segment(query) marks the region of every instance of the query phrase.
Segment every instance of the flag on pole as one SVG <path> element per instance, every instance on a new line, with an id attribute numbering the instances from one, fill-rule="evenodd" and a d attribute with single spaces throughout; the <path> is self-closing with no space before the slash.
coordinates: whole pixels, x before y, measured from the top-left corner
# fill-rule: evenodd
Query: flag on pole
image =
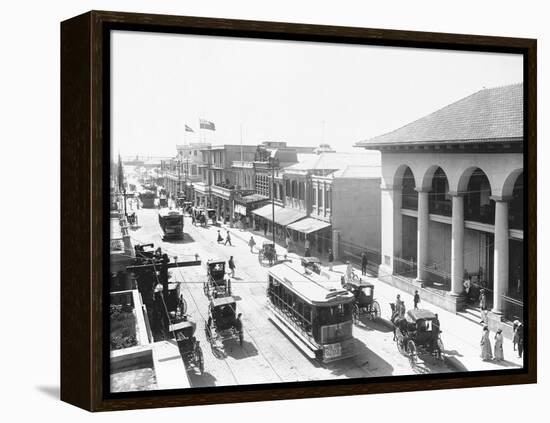
<path id="1" fill-rule="evenodd" d="M 191 127 L 186 124 L 185 127 L 185 132 L 194 132 L 194 131 Z"/>
<path id="2" fill-rule="evenodd" d="M 203 129 L 205 129 L 215 131 L 215 124 L 212 122 L 202 119 L 199 120 L 200 124 L 200 128 Z"/>

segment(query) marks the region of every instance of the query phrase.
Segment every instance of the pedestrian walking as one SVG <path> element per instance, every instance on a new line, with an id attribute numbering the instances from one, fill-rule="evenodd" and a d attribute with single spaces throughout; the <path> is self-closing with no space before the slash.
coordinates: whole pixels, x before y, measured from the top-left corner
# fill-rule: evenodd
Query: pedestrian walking
<path id="1" fill-rule="evenodd" d="M 517 330 L 519 326 L 520 321 L 516 319 L 513 323 L 513 335 L 512 339 L 513 345 L 513 350 L 516 351 L 517 351 L 518 339 Z"/>
<path id="2" fill-rule="evenodd" d="M 227 245 L 229 243 L 230 246 L 232 246 L 230 233 L 231 232 L 227 231 L 226 237 L 224 245 Z"/>
<path id="3" fill-rule="evenodd" d="M 487 324 L 487 299 L 485 289 L 482 288 L 480 291 L 479 304 L 479 308 L 480 306 L 482 321 L 481 319 L 480 323 L 485 324 Z"/>
<path id="4" fill-rule="evenodd" d="M 523 353 L 524 346 L 523 342 L 524 326 L 520 321 L 519 323 L 516 331 L 517 335 L 517 340 L 518 358 L 521 358 Z"/>
<path id="5" fill-rule="evenodd" d="M 287 252 L 290 252 L 291 240 L 289 235 L 287 233 L 285 241 Z"/>
<path id="6" fill-rule="evenodd" d="M 264 237 L 268 236 L 267 235 L 267 232 L 268 226 L 267 222 L 264 222 L 263 227 Z"/>
<path id="7" fill-rule="evenodd" d="M 234 261 L 233 256 L 230 256 L 230 258 L 228 262 L 228 266 L 230 270 L 230 276 L 233 277 L 235 276 L 235 269 L 236 267 Z"/>
<path id="8" fill-rule="evenodd" d="M 502 329 L 498 328 L 494 338 L 495 343 L 494 348 L 494 360 L 496 361 L 500 361 L 504 360 L 503 349 L 503 342 Z"/>
<path id="9" fill-rule="evenodd" d="M 415 290 L 414 297 L 413 302 L 414 300 L 414 309 L 418 309 L 418 304 L 420 301 L 420 297 L 418 291 L 419 290 Z"/>
<path id="10" fill-rule="evenodd" d="M 482 337 L 480 342 L 481 350 L 481 359 L 484 361 L 489 361 L 493 358 L 491 345 L 489 335 L 489 331 L 488 326 L 484 325 L 482 332 Z"/>
<path id="11" fill-rule="evenodd" d="M 364 277 L 367 273 L 367 270 L 368 260 L 366 252 L 363 252 L 361 258 L 361 264 L 362 274 Z"/>
<path id="12" fill-rule="evenodd" d="M 309 257 L 310 255 L 310 242 L 308 238 L 306 236 L 304 245 L 305 249 L 305 257 Z"/>
<path id="13" fill-rule="evenodd" d="M 333 271 L 333 267 L 334 257 L 332 250 L 333 249 L 329 249 L 328 255 L 329 267 L 329 271 Z"/>
<path id="14" fill-rule="evenodd" d="M 396 312 L 399 317 L 403 318 L 405 314 L 406 308 L 405 309 L 405 304 L 403 300 L 401 300 L 400 294 L 397 294 L 396 298 L 395 307 Z"/>
<path id="15" fill-rule="evenodd" d="M 248 244 L 250 248 L 250 252 L 253 253 L 253 249 L 256 244 L 255 240 L 254 240 L 253 236 L 251 236 L 249 241 Z"/>
<path id="16" fill-rule="evenodd" d="M 223 243 L 223 238 L 220 232 L 220 230 L 217 230 L 217 242 L 219 245 L 222 241 Z"/>

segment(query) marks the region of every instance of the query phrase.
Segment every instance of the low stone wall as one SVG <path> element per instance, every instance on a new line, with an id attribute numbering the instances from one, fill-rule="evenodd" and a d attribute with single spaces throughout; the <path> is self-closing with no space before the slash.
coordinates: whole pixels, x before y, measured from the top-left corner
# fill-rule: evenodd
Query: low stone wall
<path id="1" fill-rule="evenodd" d="M 433 304 L 446 310 L 455 313 L 458 311 L 463 310 L 465 305 L 465 299 L 461 296 L 454 296 L 449 293 L 438 292 L 418 286 L 405 279 L 385 274 L 383 271 L 379 271 L 379 279 L 401 290 L 413 295 L 416 290 L 418 291 L 422 302 L 427 302 Z"/>

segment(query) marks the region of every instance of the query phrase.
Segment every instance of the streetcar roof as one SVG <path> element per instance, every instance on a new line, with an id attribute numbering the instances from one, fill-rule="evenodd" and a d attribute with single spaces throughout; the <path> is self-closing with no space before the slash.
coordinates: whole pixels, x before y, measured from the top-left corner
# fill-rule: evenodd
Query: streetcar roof
<path id="1" fill-rule="evenodd" d="M 180 216 L 183 216 L 183 214 L 181 211 L 181 210 L 165 208 L 161 208 L 158 213 L 160 217 Z"/>
<path id="2" fill-rule="evenodd" d="M 327 305 L 344 302 L 351 302 L 354 298 L 353 294 L 343 288 L 340 282 L 324 278 L 316 274 L 305 274 L 302 267 L 283 263 L 271 267 L 268 273 L 282 283 L 299 296 L 310 303 L 317 305 Z"/>

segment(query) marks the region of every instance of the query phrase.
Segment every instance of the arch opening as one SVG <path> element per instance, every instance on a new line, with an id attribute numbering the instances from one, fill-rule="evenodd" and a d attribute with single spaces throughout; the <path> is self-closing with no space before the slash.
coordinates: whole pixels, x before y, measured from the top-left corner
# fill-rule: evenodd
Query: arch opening
<path id="1" fill-rule="evenodd" d="M 452 212 L 452 200 L 449 194 L 449 185 L 447 177 L 445 173 L 441 167 L 438 167 L 434 173 L 432 178 L 431 189 L 429 196 L 429 213 L 447 216 L 451 216 Z"/>
<path id="2" fill-rule="evenodd" d="M 466 220 L 489 224 L 494 224 L 495 212 L 495 203 L 491 198 L 491 188 L 490 183 L 486 175 L 481 169 L 477 168 L 471 174 L 468 182 L 464 198 L 464 215 Z"/>

